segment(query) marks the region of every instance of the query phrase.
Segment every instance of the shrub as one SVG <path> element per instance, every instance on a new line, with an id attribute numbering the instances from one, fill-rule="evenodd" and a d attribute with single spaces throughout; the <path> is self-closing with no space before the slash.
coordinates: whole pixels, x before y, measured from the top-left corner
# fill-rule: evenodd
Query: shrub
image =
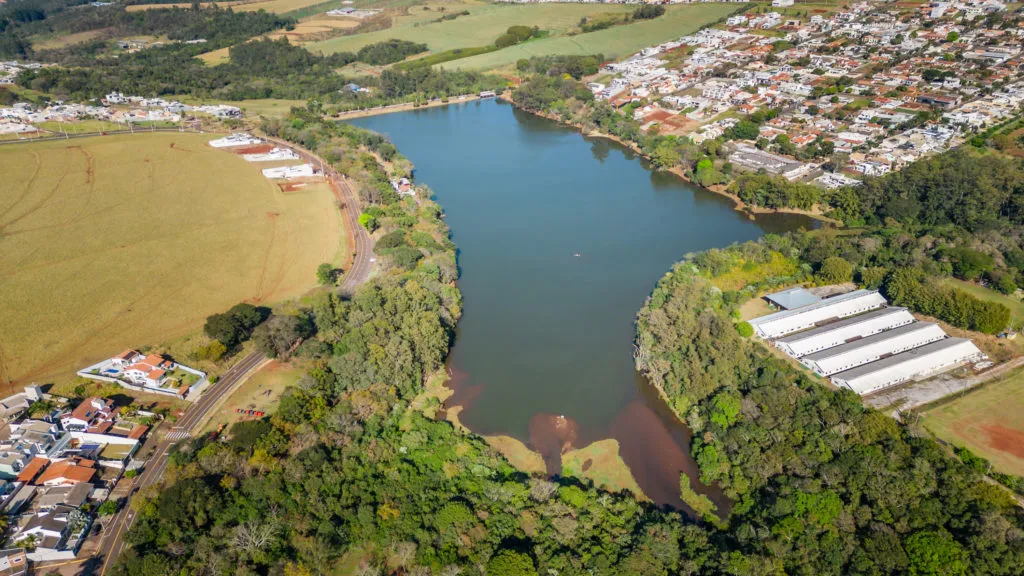
<path id="1" fill-rule="evenodd" d="M 737 331 L 742 337 L 747 338 L 753 336 L 754 332 L 753 328 L 749 322 L 744 321 L 736 324 Z"/>
<path id="2" fill-rule="evenodd" d="M 851 281 L 853 276 L 853 266 L 843 258 L 836 256 L 825 258 L 818 272 L 818 278 L 820 282 L 831 284 L 837 284 Z"/>

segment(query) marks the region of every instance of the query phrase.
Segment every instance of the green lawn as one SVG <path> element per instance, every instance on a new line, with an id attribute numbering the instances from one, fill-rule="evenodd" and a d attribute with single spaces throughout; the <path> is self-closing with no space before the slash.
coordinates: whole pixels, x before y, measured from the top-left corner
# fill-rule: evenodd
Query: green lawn
<path id="1" fill-rule="evenodd" d="M 34 125 L 41 129 L 59 133 L 63 131 L 69 134 L 93 133 L 107 131 L 126 130 L 129 128 L 125 125 L 101 120 L 88 119 L 74 122 L 63 122 L 59 123 L 55 121 L 44 122 Z"/>
<path id="2" fill-rule="evenodd" d="M 537 26 L 555 36 L 566 32 L 577 25 L 582 17 L 603 13 L 632 11 L 635 7 L 604 4 L 505 4 L 455 5 L 446 4 L 447 8 L 444 13 L 433 10 L 410 9 L 410 15 L 397 18 L 391 28 L 375 32 L 335 38 L 307 45 L 309 51 L 327 54 L 346 51 L 355 52 L 365 45 L 393 38 L 425 43 L 433 53 L 454 49 L 488 45 L 513 25 Z M 431 22 L 444 14 L 468 9 L 471 14 L 442 22 Z"/>
<path id="3" fill-rule="evenodd" d="M 1024 321 L 1024 302 L 1013 296 L 1008 296 L 991 289 L 983 287 L 979 285 L 953 278 L 949 278 L 942 281 L 946 284 L 965 291 L 981 299 L 989 301 L 1001 303 L 1009 308 L 1011 312 L 1011 326 L 1019 329 Z"/>
<path id="4" fill-rule="evenodd" d="M 1017 370 L 1006 377 L 924 413 L 923 421 L 925 426 L 938 437 L 953 444 L 966 447 L 991 461 L 997 470 L 1005 473 L 1024 475 L 1024 386 L 1024 370 Z"/>
<path id="5" fill-rule="evenodd" d="M 659 44 L 692 33 L 702 26 L 725 16 L 738 8 L 735 4 L 703 4 L 670 6 L 665 15 L 656 19 L 611 28 L 586 34 L 543 38 L 482 55 L 450 62 L 440 65 L 446 69 L 491 70 L 513 65 L 519 59 L 545 55 L 580 55 L 600 53 L 610 60 L 624 58 L 648 46 Z"/>

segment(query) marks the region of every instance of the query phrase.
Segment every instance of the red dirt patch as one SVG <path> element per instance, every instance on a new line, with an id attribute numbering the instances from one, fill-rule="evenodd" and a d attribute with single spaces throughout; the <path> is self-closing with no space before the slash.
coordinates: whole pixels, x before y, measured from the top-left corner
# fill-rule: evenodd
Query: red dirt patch
<path id="1" fill-rule="evenodd" d="M 988 446 L 995 450 L 1007 453 L 1019 458 L 1024 459 L 1024 432 L 992 424 L 994 425 L 982 425 L 981 428 L 988 436 Z"/>
<path id="2" fill-rule="evenodd" d="M 273 144 L 266 143 L 268 144 L 262 144 L 236 148 L 231 148 L 231 152 L 238 154 L 264 154 L 270 152 L 276 146 Z"/>
<path id="3" fill-rule="evenodd" d="M 278 185 L 282 192 L 293 192 L 302 190 L 306 187 L 306 183 L 302 182 L 294 183 L 287 182 L 283 183 L 279 183 Z"/>

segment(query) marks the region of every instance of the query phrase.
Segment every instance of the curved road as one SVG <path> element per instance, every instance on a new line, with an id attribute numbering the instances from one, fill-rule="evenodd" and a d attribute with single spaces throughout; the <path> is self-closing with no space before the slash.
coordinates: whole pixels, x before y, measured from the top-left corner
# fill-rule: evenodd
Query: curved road
<path id="1" fill-rule="evenodd" d="M 251 373 L 259 368 L 266 359 L 261 352 L 252 352 L 222 375 L 220 380 L 209 388 L 200 399 L 190 407 L 163 439 L 150 438 L 143 449 L 155 444 L 142 474 L 134 479 L 128 499 L 138 491 L 158 483 L 167 465 L 170 447 L 179 439 L 190 436 L 205 420 L 207 415 Z M 327 163 L 311 152 L 289 142 L 267 137 L 268 142 L 292 149 L 307 162 L 323 167 L 325 177 L 332 187 L 345 219 L 352 241 L 353 258 L 338 287 L 340 294 L 351 296 L 357 287 L 369 279 L 373 266 L 373 240 L 357 220 L 361 211 L 359 198 L 345 178 Z M 92 557 L 103 562 L 97 567 L 100 575 L 106 574 L 116 558 L 125 549 L 124 535 L 134 522 L 136 513 L 127 505 L 106 524 L 102 543 Z"/>
<path id="2" fill-rule="evenodd" d="M 211 385 L 197 402 L 188 408 L 167 434 L 158 440 L 155 435 L 149 439 L 143 449 L 155 445 L 144 467 L 142 474 L 132 480 L 129 499 L 138 491 L 153 485 L 159 481 L 168 462 L 170 448 L 179 438 L 191 436 L 205 420 L 207 415 L 252 372 L 260 367 L 266 359 L 262 352 L 254 351 L 222 374 L 217 383 Z M 112 565 L 113 561 L 125 547 L 124 536 L 135 520 L 135 512 L 127 504 L 106 525 L 104 539 L 93 557 L 102 559 L 102 565 L 99 569 L 99 574 L 104 574 Z"/>
<path id="3" fill-rule="evenodd" d="M 368 279 L 373 267 L 373 250 L 374 242 L 364 227 L 359 224 L 358 219 L 361 212 L 361 204 L 357 194 L 352 188 L 345 177 L 340 174 L 329 164 L 311 152 L 295 144 L 272 137 L 265 137 L 267 141 L 279 146 L 292 149 L 305 161 L 323 169 L 325 179 L 331 184 L 345 219 L 352 243 L 350 248 L 354 255 L 350 266 L 344 272 L 338 291 L 347 296 L 353 295 L 356 288 Z"/>

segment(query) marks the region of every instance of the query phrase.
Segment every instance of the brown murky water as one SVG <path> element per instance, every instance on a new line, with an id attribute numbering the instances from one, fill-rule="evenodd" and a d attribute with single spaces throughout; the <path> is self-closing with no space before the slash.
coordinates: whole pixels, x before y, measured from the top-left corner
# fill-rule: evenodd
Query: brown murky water
<path id="1" fill-rule="evenodd" d="M 689 456 L 690 434 L 633 370 L 634 317 L 661 276 L 686 253 L 757 238 L 767 232 L 779 232 L 811 224 L 806 218 L 784 216 L 752 219 L 733 210 L 729 200 L 691 187 L 671 174 L 654 172 L 626 149 L 608 141 L 583 139 L 577 132 L 494 101 L 489 101 L 360 119 L 354 123 L 387 134 L 416 166 L 416 179 L 434 189 L 458 245 L 464 312 L 449 362 L 455 393 L 447 404 L 463 406 L 459 419 L 474 432 L 514 436 L 542 454 L 552 475 L 561 472 L 561 453 L 609 437 L 619 441 L 621 454 L 642 489 L 655 502 L 680 508 L 679 473 L 696 478 L 696 465 Z M 720 505 L 726 504 L 718 490 L 697 484 L 694 488 Z"/>

